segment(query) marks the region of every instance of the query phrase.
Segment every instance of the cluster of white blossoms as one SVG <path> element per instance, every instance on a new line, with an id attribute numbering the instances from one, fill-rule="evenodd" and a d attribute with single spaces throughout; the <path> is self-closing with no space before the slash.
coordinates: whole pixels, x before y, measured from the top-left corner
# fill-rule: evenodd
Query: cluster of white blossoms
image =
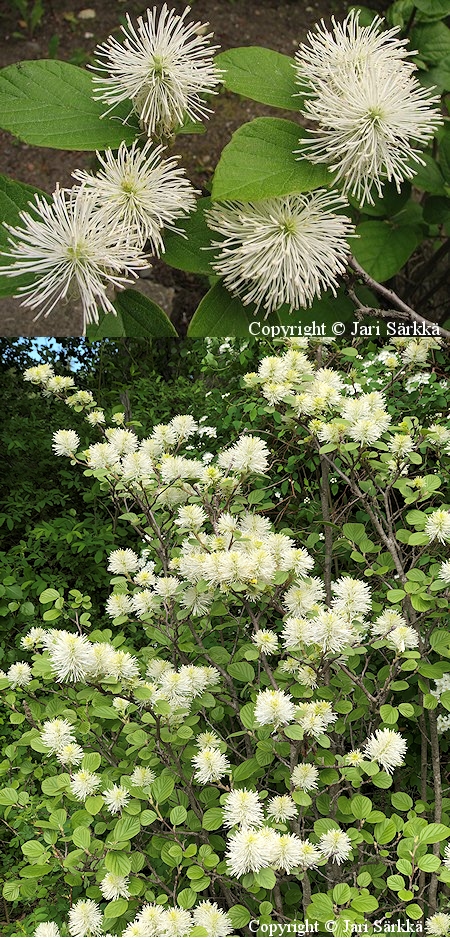
<path id="1" fill-rule="evenodd" d="M 264 812 L 258 793 L 244 788 L 231 791 L 225 798 L 223 804 L 223 822 L 225 827 L 236 828 L 229 838 L 226 856 L 228 868 L 232 875 L 239 877 L 249 872 L 258 872 L 262 869 L 269 868 L 289 874 L 296 869 L 300 871 L 313 867 L 325 859 L 331 859 L 338 863 L 348 858 L 351 852 L 351 843 L 348 835 L 339 829 L 334 831 L 334 840 L 329 836 L 329 832 L 321 837 L 317 846 L 308 839 L 302 839 L 294 833 L 280 833 L 264 821 Z M 267 819 L 280 823 L 284 823 L 297 817 L 298 810 L 291 796 L 274 796 L 268 803 Z"/>
<path id="2" fill-rule="evenodd" d="M 122 938 L 173 938 L 179 937 L 186 938 L 199 927 L 211 938 L 225 938 L 233 933 L 233 926 L 229 915 L 221 909 L 217 903 L 205 899 L 190 911 L 177 907 L 172 908 L 156 904 L 145 904 L 122 933 Z M 67 928 L 71 938 L 95 938 L 103 933 L 103 915 L 97 903 L 92 900 L 79 899 L 72 907 L 69 913 Z M 127 878 L 108 873 L 100 885 L 101 892 L 106 899 L 128 898 L 129 892 L 123 881 Z M 34 938 L 59 938 L 60 932 L 57 923 L 49 921 L 40 924 L 34 933 Z"/>
<path id="3" fill-rule="evenodd" d="M 208 110 L 200 96 L 213 93 L 220 80 L 220 73 L 213 63 L 214 48 L 208 44 L 209 36 L 200 35 L 201 23 L 186 23 L 188 7 L 181 16 L 164 7 L 148 10 L 146 21 L 140 16 L 136 30 L 128 16 L 123 45 L 113 35 L 99 48 L 100 70 L 107 74 L 93 79 L 100 85 L 97 96 L 113 107 L 119 102 L 130 99 L 149 138 L 143 145 L 137 138 L 129 149 L 123 141 L 116 153 L 109 149 L 96 155 L 100 166 L 97 174 L 75 170 L 73 176 L 80 183 L 69 189 L 57 189 L 51 197 L 37 195 L 27 211 L 20 212 L 22 226 L 8 227 L 10 247 L 1 254 L 9 262 L 2 267 L 2 274 L 8 276 L 30 275 L 30 282 L 18 285 L 16 295 L 23 298 L 23 304 L 47 316 L 59 303 L 80 298 L 85 325 L 98 321 L 98 312 L 117 314 L 112 295 L 132 282 L 149 263 L 143 252 L 146 243 L 151 254 L 159 256 L 164 252 L 161 229 L 173 229 L 177 219 L 184 217 L 195 208 L 195 191 L 174 158 L 163 158 L 164 147 L 160 143 L 187 119 L 197 120 L 207 116 Z"/>
<path id="4" fill-rule="evenodd" d="M 304 112 L 315 125 L 309 136 L 300 140 L 301 154 L 313 162 L 327 164 L 344 194 L 351 194 L 361 203 L 374 204 L 374 195 L 382 197 L 384 181 L 393 181 L 399 192 L 402 181 L 412 179 L 416 171 L 413 164 L 425 164 L 417 148 L 422 148 L 430 141 L 442 119 L 438 110 L 439 98 L 420 85 L 414 74 L 415 66 L 407 59 L 406 40 L 398 40 L 398 27 L 381 32 L 382 19 L 376 16 L 370 26 L 364 27 L 359 24 L 359 11 L 352 10 L 341 25 L 333 20 L 333 31 L 328 30 L 322 22 L 300 47 L 296 55 L 296 73 L 299 86 L 305 95 Z"/>

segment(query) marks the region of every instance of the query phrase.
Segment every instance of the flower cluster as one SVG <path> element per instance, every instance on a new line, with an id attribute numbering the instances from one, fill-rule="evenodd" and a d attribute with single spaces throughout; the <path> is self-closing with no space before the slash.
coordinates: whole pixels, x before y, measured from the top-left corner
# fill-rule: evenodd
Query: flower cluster
<path id="1" fill-rule="evenodd" d="M 333 31 L 328 30 L 323 23 L 310 33 L 296 54 L 296 70 L 298 83 L 305 95 L 304 112 L 316 125 L 310 136 L 300 139 L 301 153 L 314 163 L 326 163 L 345 194 L 353 195 L 360 204 L 374 204 L 374 195 L 383 196 L 383 182 L 392 180 L 399 191 L 402 182 L 415 176 L 414 164 L 424 164 L 417 148 L 428 144 L 441 120 L 437 107 L 439 99 L 420 84 L 414 75 L 414 65 L 407 60 L 406 40 L 397 39 L 398 27 L 380 32 L 382 20 L 377 16 L 367 28 L 359 24 L 359 11 L 352 10 L 341 25 L 333 21 Z"/>
<path id="2" fill-rule="evenodd" d="M 8 261 L 2 268 L 2 275 L 13 277 L 26 274 L 28 282 L 17 287 L 17 295 L 23 298 L 23 304 L 47 316 L 60 303 L 70 299 L 81 299 L 85 325 L 98 322 L 99 310 L 117 315 L 110 293 L 129 285 L 149 263 L 143 252 L 146 243 L 152 255 L 160 256 L 164 250 L 161 229 L 174 229 L 176 220 L 194 210 L 196 193 L 175 158 L 165 159 L 161 140 L 167 137 L 188 118 L 197 120 L 207 116 L 208 110 L 200 98 L 203 93 L 213 93 L 221 76 L 213 63 L 214 48 L 208 44 L 209 37 L 197 34 L 201 24 L 185 22 L 189 8 L 180 16 L 168 10 L 165 3 L 161 10 L 148 10 L 146 23 L 140 16 L 137 32 L 128 16 L 124 45 L 112 37 L 99 49 L 100 71 L 106 71 L 106 77 L 95 77 L 93 82 L 100 82 L 98 96 L 113 107 L 119 102 L 130 99 L 150 137 L 143 145 L 136 139 L 129 149 L 123 141 L 115 154 L 111 149 L 97 153 L 98 173 L 76 171 L 72 174 L 78 183 L 70 189 L 57 189 L 51 198 L 38 195 L 20 215 L 22 226 L 8 227 L 10 247 L 1 253 Z"/>

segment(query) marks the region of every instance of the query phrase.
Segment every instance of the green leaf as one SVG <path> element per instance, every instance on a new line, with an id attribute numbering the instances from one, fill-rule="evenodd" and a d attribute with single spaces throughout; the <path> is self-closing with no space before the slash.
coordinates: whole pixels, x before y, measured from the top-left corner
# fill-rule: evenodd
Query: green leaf
<path id="1" fill-rule="evenodd" d="M 100 794 L 96 796 L 90 796 L 86 799 L 85 806 L 86 811 L 90 814 L 94 816 L 99 813 L 103 805 L 104 800 Z"/>
<path id="2" fill-rule="evenodd" d="M 20 881 L 14 880 L 3 883 L 2 896 L 8 901 L 15 901 L 19 897 L 20 891 Z"/>
<path id="3" fill-rule="evenodd" d="M 244 307 L 239 299 L 231 296 L 219 280 L 201 301 L 189 325 L 188 338 L 207 337 L 248 336 L 250 323 L 254 317 L 254 306 Z"/>
<path id="4" fill-rule="evenodd" d="M 259 872 L 254 874 L 254 879 L 257 884 L 261 887 L 269 890 L 273 889 L 276 883 L 276 878 L 274 873 L 272 869 L 268 868 L 262 868 Z"/>
<path id="5" fill-rule="evenodd" d="M 127 815 L 118 820 L 111 835 L 117 843 L 130 840 L 138 834 L 141 827 L 139 819 L 135 817 Z"/>
<path id="6" fill-rule="evenodd" d="M 174 779 L 171 776 L 165 775 L 156 779 L 152 784 L 152 792 L 157 802 L 161 803 L 168 800 L 174 789 L 175 785 Z"/>
<path id="7" fill-rule="evenodd" d="M 358 523 L 345 523 L 342 528 L 344 536 L 350 540 L 353 544 L 353 542 L 358 545 L 366 536 L 365 525 Z"/>
<path id="8" fill-rule="evenodd" d="M 119 898 L 108 903 L 104 910 L 104 917 L 110 919 L 119 917 L 127 911 L 128 907 L 128 901 L 122 898 Z"/>
<path id="9" fill-rule="evenodd" d="M 197 900 L 197 893 L 190 888 L 184 888 L 177 896 L 177 903 L 180 907 L 184 909 L 188 909 L 192 908 L 195 904 Z"/>
<path id="10" fill-rule="evenodd" d="M 59 599 L 60 599 L 60 595 L 58 591 L 52 588 L 48 588 L 40 594 L 39 599 L 40 603 L 45 604 L 50 602 L 54 602 Z"/>
<path id="11" fill-rule="evenodd" d="M 232 663 L 227 667 L 228 674 L 236 680 L 243 683 L 250 683 L 254 681 L 255 677 L 255 672 L 252 666 L 246 662 L 243 661 Z"/>
<path id="12" fill-rule="evenodd" d="M 213 232 L 207 226 L 204 213 L 211 205 L 211 198 L 202 198 L 198 200 L 195 212 L 190 213 L 185 219 L 177 220 L 177 231 L 164 231 L 164 243 L 165 249 L 163 257 L 165 262 L 175 268 L 190 272 L 207 275 L 213 275 L 211 264 L 213 253 L 210 247 Z"/>
<path id="13" fill-rule="evenodd" d="M 93 100 L 94 87 L 91 75 L 85 70 L 63 61 L 42 59 L 37 61 L 23 61 L 0 70 L 0 97 L 1 101 L 0 126 L 31 145 L 68 150 L 102 150 L 108 147 L 117 148 L 123 140 L 130 145 L 139 133 L 139 127 L 132 117 L 125 125 L 121 122 L 130 115 L 131 105 L 125 102 L 114 109 L 114 119 L 101 117 L 106 108 L 105 104 Z"/>
<path id="14" fill-rule="evenodd" d="M 254 716 L 254 712 L 255 708 L 254 704 L 248 703 L 241 708 L 240 713 L 240 720 L 243 726 L 248 729 L 253 729 L 256 725 Z"/>
<path id="15" fill-rule="evenodd" d="M 282 119 L 261 117 L 243 125 L 234 133 L 230 142 L 224 149 L 214 174 L 212 193 L 213 200 L 260 200 L 268 197 L 308 191 L 331 182 L 331 177 L 325 165 L 314 165 L 303 159 L 298 159 L 294 153 L 298 148 L 299 138 L 306 136 L 306 132 L 295 123 Z"/>
<path id="16" fill-rule="evenodd" d="M 170 821 L 173 826 L 181 825 L 186 819 L 187 815 L 187 811 L 185 807 L 178 805 L 173 808 L 170 812 Z"/>
<path id="17" fill-rule="evenodd" d="M 450 828 L 442 824 L 433 823 L 428 825 L 419 832 L 419 841 L 422 843 L 432 844 L 437 843 L 450 837 Z"/>
<path id="18" fill-rule="evenodd" d="M 414 920 L 419 920 L 423 915 L 423 911 L 417 903 L 413 903 L 406 907 L 405 911 L 408 917 Z"/>
<path id="19" fill-rule="evenodd" d="M 339 905 L 345 904 L 349 902 L 351 895 L 350 887 L 344 883 L 339 883 L 334 886 L 332 895 L 333 901 Z"/>
<path id="20" fill-rule="evenodd" d="M 438 196 L 445 195 L 446 191 L 444 179 L 437 163 L 429 154 L 425 153 L 420 155 L 426 165 L 416 164 L 412 164 L 415 172 L 412 182 L 414 187 L 425 191 L 433 195 Z"/>
<path id="21" fill-rule="evenodd" d="M 21 849 L 24 855 L 32 859 L 36 859 L 42 855 L 45 851 L 45 847 L 39 842 L 34 840 L 29 841 L 21 845 Z"/>
<path id="22" fill-rule="evenodd" d="M 295 82 L 294 59 L 267 48 L 248 46 L 250 47 L 233 48 L 216 56 L 217 66 L 226 71 L 222 79 L 227 90 L 237 93 L 251 99 L 268 105 L 298 112 L 301 108 L 299 89 Z"/>
<path id="23" fill-rule="evenodd" d="M 443 18 L 450 15 L 450 0 L 414 0 L 414 4 L 417 8 L 417 9 L 426 14 L 438 18 Z"/>
<path id="24" fill-rule="evenodd" d="M 75 845 L 76 846 L 86 850 L 90 847 L 91 835 L 89 828 L 81 826 L 75 828 L 72 835 L 72 840 Z"/>
<path id="25" fill-rule="evenodd" d="M 360 795 L 356 795 L 351 800 L 350 805 L 353 816 L 357 819 L 361 820 L 368 817 L 372 810 L 372 801 L 367 797 Z"/>
<path id="26" fill-rule="evenodd" d="M 231 920 L 234 929 L 239 929 L 243 928 L 247 925 L 251 918 L 251 914 L 246 908 L 241 905 L 235 905 L 228 910 L 228 914 Z"/>
<path id="27" fill-rule="evenodd" d="M 307 908 L 306 912 L 308 919 L 314 920 L 316 917 L 319 921 L 324 922 L 333 920 L 334 914 L 333 904 L 329 896 L 323 893 L 316 893 L 313 897 L 312 904 Z"/>
<path id="28" fill-rule="evenodd" d="M 222 825 L 223 821 L 223 816 L 222 811 L 219 807 L 215 807 L 209 809 L 204 813 L 202 821 L 202 826 L 205 830 L 212 831 L 219 829 Z"/>
<path id="29" fill-rule="evenodd" d="M 11 787 L 7 787 L 0 790 L 0 805 L 10 806 L 18 803 L 18 798 L 19 792 L 15 789 Z"/>
<path id="30" fill-rule="evenodd" d="M 116 875 L 127 876 L 131 869 L 131 860 L 128 854 L 116 850 L 107 852 L 104 860 L 106 869 Z"/>
<path id="31" fill-rule="evenodd" d="M 450 29 L 442 22 L 419 25 L 412 29 L 410 40 L 412 48 L 416 49 L 420 53 L 420 57 L 432 65 L 438 65 L 442 59 L 450 54 Z"/>
<path id="32" fill-rule="evenodd" d="M 250 777 L 259 769 L 259 765 L 256 758 L 249 758 L 244 761 L 238 766 L 233 770 L 233 781 L 238 782 L 242 781 Z"/>
<path id="33" fill-rule="evenodd" d="M 422 229 L 418 226 L 393 226 L 391 222 L 385 221 L 370 221 L 362 223 L 356 227 L 357 238 L 352 243 L 353 252 L 357 260 L 368 274 L 378 281 L 385 281 L 394 276 L 404 265 L 422 239 Z"/>
<path id="34" fill-rule="evenodd" d="M 440 867 L 441 863 L 440 858 L 431 854 L 426 854 L 417 861 L 418 868 L 422 870 L 429 873 L 434 872 Z"/>
<path id="35" fill-rule="evenodd" d="M 114 304 L 118 314 L 117 316 L 111 313 L 103 316 L 98 325 L 90 325 L 86 334 L 91 342 L 104 338 L 117 337 L 121 336 L 143 338 L 148 337 L 172 337 L 177 335 L 176 331 L 164 311 L 143 294 L 136 290 L 128 289 L 117 294 Z"/>
<path id="36" fill-rule="evenodd" d="M 376 774 L 372 777 L 372 781 L 375 786 L 382 789 L 388 789 L 392 784 L 392 778 L 387 772 L 381 771 Z"/>
<path id="37" fill-rule="evenodd" d="M 380 707 L 380 714 L 383 722 L 392 725 L 396 723 L 398 719 L 399 713 L 398 709 L 387 704 Z"/>
<path id="38" fill-rule="evenodd" d="M 394 839 L 397 833 L 396 826 L 393 821 L 387 819 L 375 825 L 374 831 L 374 835 L 376 842 L 382 845 L 388 843 Z"/>
<path id="39" fill-rule="evenodd" d="M 393 807 L 397 810 L 403 811 L 407 811 L 411 809 L 413 805 L 413 801 L 411 797 L 407 794 L 403 792 L 396 792 L 391 795 L 391 802 Z"/>
<path id="40" fill-rule="evenodd" d="M 95 772 L 99 767 L 101 763 L 101 758 L 100 754 L 96 752 L 86 753 L 83 758 L 82 763 L 82 769 L 91 772 Z"/>
<path id="41" fill-rule="evenodd" d="M 351 901 L 351 905 L 356 911 L 361 912 L 370 912 L 375 911 L 378 907 L 378 901 L 374 896 L 362 894 Z"/>

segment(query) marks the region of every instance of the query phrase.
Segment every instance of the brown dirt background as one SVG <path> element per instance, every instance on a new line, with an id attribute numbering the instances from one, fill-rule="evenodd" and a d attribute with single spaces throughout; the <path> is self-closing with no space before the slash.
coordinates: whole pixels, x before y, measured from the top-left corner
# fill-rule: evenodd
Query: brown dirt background
<path id="1" fill-rule="evenodd" d="M 133 17 L 145 10 L 147 5 L 139 0 L 43 0 L 45 13 L 41 23 L 31 37 L 14 4 L 14 0 L 0 0 L 0 68 L 22 60 L 55 57 L 83 65 L 92 60 L 95 47 L 117 28 L 126 11 Z M 222 50 L 243 45 L 261 45 L 292 56 L 309 29 L 323 17 L 326 21 L 344 15 L 349 4 L 341 0 L 290 0 L 281 3 L 269 0 L 193 0 L 190 17 L 202 23 L 209 22 L 216 43 Z M 195 187 L 207 189 L 221 151 L 237 128 L 244 122 L 261 115 L 285 116 L 295 120 L 293 112 L 286 114 L 226 92 L 218 95 L 205 135 L 179 136 L 176 149 Z M 51 193 L 57 184 L 68 186 L 72 185 L 71 173 L 73 169 L 90 167 L 93 154 L 30 147 L 0 129 L 0 172 Z M 148 276 L 138 282 L 140 289 L 163 307 L 182 335 L 206 287 L 198 278 L 181 273 L 157 261 Z M 33 312 L 12 298 L 1 298 L 0 303 L 0 335 L 75 336 L 82 333 L 81 306 L 73 304 L 57 308 L 49 316 L 33 322 Z M 168 6 L 181 13 L 185 4 L 169 0 Z M 382 9 L 387 5 L 381 1 L 370 5 Z M 91 18 L 83 18 L 86 10 L 95 12 Z M 163 2 L 159 1 L 153 5 L 161 7 Z"/>

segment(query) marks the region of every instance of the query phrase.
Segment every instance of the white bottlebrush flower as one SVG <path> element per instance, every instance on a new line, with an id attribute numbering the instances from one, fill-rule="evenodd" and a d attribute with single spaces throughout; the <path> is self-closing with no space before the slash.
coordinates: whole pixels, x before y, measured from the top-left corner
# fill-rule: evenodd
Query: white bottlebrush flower
<path id="1" fill-rule="evenodd" d="M 364 760 L 364 754 L 359 748 L 348 753 L 345 757 L 345 763 L 351 766 L 359 766 Z"/>
<path id="2" fill-rule="evenodd" d="M 138 449 L 139 443 L 139 439 L 133 431 L 122 427 L 117 427 L 113 428 L 108 428 L 105 433 L 112 450 L 117 456 L 124 456 L 134 452 Z"/>
<path id="3" fill-rule="evenodd" d="M 305 869 L 307 869 L 316 865 L 322 857 L 321 853 L 317 847 L 311 844 L 309 840 L 301 841 L 301 846 L 298 847 L 298 865 Z"/>
<path id="4" fill-rule="evenodd" d="M 388 773 L 392 774 L 393 769 L 404 764 L 404 758 L 407 747 L 407 743 L 400 734 L 392 730 L 386 729 L 380 729 L 373 733 L 369 738 L 365 746 L 364 753 L 366 759 L 379 763 Z"/>
<path id="5" fill-rule="evenodd" d="M 40 736 L 42 742 L 53 754 L 61 748 L 67 744 L 76 742 L 73 732 L 73 725 L 66 720 L 57 718 L 44 722 L 43 727 L 43 731 Z"/>
<path id="6" fill-rule="evenodd" d="M 272 818 L 277 822 L 283 822 L 297 817 L 298 813 L 298 809 L 293 800 L 289 795 L 280 795 L 272 798 L 268 803 L 268 816 Z"/>
<path id="7" fill-rule="evenodd" d="M 82 761 L 84 754 L 82 747 L 75 743 L 70 743 L 61 747 L 56 754 L 57 760 L 63 765 L 79 765 Z"/>
<path id="8" fill-rule="evenodd" d="M 394 629 L 407 627 L 407 623 L 404 617 L 399 613 L 394 610 L 386 610 L 375 620 L 371 627 L 371 631 L 375 635 L 385 636 L 393 631 Z"/>
<path id="9" fill-rule="evenodd" d="M 369 586 L 361 581 L 350 577 L 344 576 L 332 584 L 332 591 L 335 597 L 332 602 L 333 610 L 345 613 L 351 617 L 356 616 L 364 616 L 371 608 L 371 594 Z"/>
<path id="10" fill-rule="evenodd" d="M 275 869 L 281 870 L 288 874 L 292 872 L 292 870 L 301 865 L 304 855 L 302 848 L 303 844 L 299 837 L 295 834 L 280 834 L 274 842 L 272 864 Z"/>
<path id="11" fill-rule="evenodd" d="M 359 27 L 357 14 L 351 13 L 340 27 L 335 22 L 332 34 L 321 26 L 318 34 L 309 36 L 311 47 L 301 46 L 297 56 L 296 68 L 298 81 L 304 90 L 307 85 L 307 99 L 304 104 L 304 113 L 318 125 L 310 138 L 300 140 L 301 153 L 314 162 L 326 162 L 336 174 L 335 180 L 342 183 L 344 195 L 349 191 L 361 202 L 373 203 L 372 185 L 381 197 L 384 180 L 393 180 L 399 190 L 402 180 L 413 178 L 415 171 L 410 163 L 423 163 L 415 144 L 423 147 L 431 138 L 441 120 L 437 107 L 438 99 L 420 85 L 413 75 L 413 66 L 405 60 L 406 52 L 392 30 L 377 35 L 380 19 L 375 20 L 371 27 Z"/>
<path id="12" fill-rule="evenodd" d="M 110 149 L 96 154 L 101 168 L 95 175 L 77 169 L 72 175 L 83 183 L 87 191 L 91 192 L 106 225 L 118 226 L 137 233 L 139 242 L 142 248 L 148 240 L 152 255 L 159 256 L 165 251 L 160 229 L 166 228 L 176 230 L 174 222 L 195 208 L 195 191 L 175 159 L 162 159 L 163 146 L 155 147 L 150 139 L 141 149 L 137 140 L 129 150 L 123 141 L 115 155 Z"/>
<path id="13" fill-rule="evenodd" d="M 250 827 L 255 828 L 260 827 L 263 822 L 263 810 L 257 793 L 243 788 L 245 789 L 235 789 L 226 796 L 223 807 L 223 822 L 225 827 L 232 827 L 239 824 L 244 828 Z"/>
<path id="14" fill-rule="evenodd" d="M 265 442 L 258 437 L 250 435 L 242 435 L 232 447 L 219 454 L 218 461 L 219 467 L 240 473 L 251 472 L 262 474 L 266 472 L 270 455 Z"/>
<path id="15" fill-rule="evenodd" d="M 26 635 L 22 637 L 20 643 L 21 647 L 27 650 L 33 649 L 40 644 L 45 633 L 44 629 L 40 627 L 33 627 Z"/>
<path id="16" fill-rule="evenodd" d="M 114 593 L 109 596 L 106 605 L 106 611 L 109 616 L 114 619 L 123 615 L 128 615 L 132 612 L 133 606 L 131 597 L 125 593 Z"/>
<path id="17" fill-rule="evenodd" d="M 181 414 L 175 416 L 170 422 L 168 426 L 170 431 L 174 433 L 176 441 L 178 442 L 182 440 L 185 441 L 199 431 L 199 426 L 196 420 L 190 414 Z"/>
<path id="18" fill-rule="evenodd" d="M 79 446 L 80 440 L 78 434 L 72 430 L 57 430 L 53 435 L 53 439 L 52 448 L 56 455 L 61 456 L 71 456 L 75 453 Z"/>
<path id="19" fill-rule="evenodd" d="M 99 887 L 104 898 L 108 900 L 115 900 L 121 897 L 127 899 L 129 898 L 129 881 L 128 877 L 108 872 L 100 883 Z"/>
<path id="20" fill-rule="evenodd" d="M 107 569 L 117 575 L 125 575 L 133 573 L 139 570 L 140 564 L 137 554 L 132 549 L 118 549 L 109 554 Z"/>
<path id="21" fill-rule="evenodd" d="M 122 808 L 127 805 L 130 799 L 130 796 L 127 790 L 122 786 L 114 784 L 112 788 L 104 790 L 102 794 L 104 798 L 106 806 L 111 813 L 114 814 L 121 812 Z"/>
<path id="22" fill-rule="evenodd" d="M 441 565 L 439 572 L 439 577 L 446 585 L 450 585 L 450 561 L 444 561 Z"/>
<path id="23" fill-rule="evenodd" d="M 407 649 L 413 649 L 419 645 L 419 637 L 418 632 L 414 628 L 407 626 L 401 626 L 392 630 L 387 636 L 389 641 L 399 652 L 403 652 Z"/>
<path id="24" fill-rule="evenodd" d="M 291 195 L 250 203 L 230 202 L 214 206 L 205 216 L 209 227 L 223 236 L 223 240 L 212 243 L 219 250 L 211 264 L 216 273 L 224 278 L 225 285 L 232 294 L 240 297 L 244 305 L 255 303 L 257 311 L 261 306 L 269 313 L 277 310 L 284 304 L 288 304 L 291 311 L 311 306 L 314 299 L 329 288 L 335 294 L 339 275 L 345 271 L 345 263 L 350 250 L 346 239 L 353 234 L 354 228 L 348 217 L 338 212 L 347 203 L 336 191 L 318 190 L 306 195 Z"/>
<path id="25" fill-rule="evenodd" d="M 425 924 L 425 931 L 427 935 L 432 936 L 432 938 L 446 938 L 450 933 L 450 914 L 439 912 L 426 919 Z"/>
<path id="26" fill-rule="evenodd" d="M 84 681 L 86 677 L 95 667 L 95 662 L 92 643 L 87 640 L 84 636 L 68 633 L 64 631 L 56 639 L 48 651 L 52 668 L 58 681 Z"/>
<path id="27" fill-rule="evenodd" d="M 31 668 L 26 662 L 18 662 L 11 665 L 6 675 L 8 680 L 13 688 L 18 687 L 24 687 L 28 685 L 32 679 L 32 673 Z"/>
<path id="28" fill-rule="evenodd" d="M 107 75 L 93 78 L 99 87 L 96 97 L 108 104 L 111 111 L 119 102 L 131 100 L 142 125 L 153 139 L 171 133 L 188 117 L 194 121 L 207 117 L 209 110 L 202 99 L 201 95 L 214 93 L 221 76 L 214 65 L 213 56 L 216 48 L 208 44 L 212 34 L 202 35 L 204 28 L 200 23 L 185 23 L 189 8 L 180 16 L 167 8 L 165 3 L 161 9 L 148 9 L 146 19 L 138 17 L 136 30 L 127 14 L 127 26 L 121 26 L 125 39 L 120 43 L 114 36 L 98 47 L 99 69 Z"/>
<path id="29" fill-rule="evenodd" d="M 333 80 L 335 74 L 350 71 L 362 71 L 369 65 L 373 64 L 390 68 L 402 67 L 412 69 L 412 65 L 404 61 L 408 53 L 405 47 L 407 40 L 398 40 L 399 27 L 380 31 L 383 21 L 381 17 L 376 15 L 369 26 L 361 26 L 359 22 L 359 11 L 353 9 L 341 24 L 332 17 L 333 33 L 326 27 L 323 21 L 315 26 L 315 31 L 307 33 L 307 44 L 302 42 L 296 54 L 296 72 L 299 83 L 307 93 L 310 86 L 314 87 L 316 81 Z"/>
<path id="30" fill-rule="evenodd" d="M 309 621 L 309 630 L 308 643 L 319 645 L 323 652 L 340 652 L 345 646 L 355 644 L 359 638 L 359 634 L 342 615 L 334 610 L 329 610 L 325 608 L 316 616 Z"/>
<path id="31" fill-rule="evenodd" d="M 162 931 L 162 927 L 161 923 L 164 910 L 162 906 L 155 904 L 146 904 L 141 910 L 136 919 L 136 920 L 144 929 L 144 934 L 147 936 L 159 936 Z"/>
<path id="32" fill-rule="evenodd" d="M 216 748 L 210 746 L 199 751 L 192 759 L 192 763 L 196 770 L 194 774 L 194 779 L 198 782 L 203 785 L 218 781 L 223 775 L 230 771 L 230 765 L 228 759 Z"/>
<path id="33" fill-rule="evenodd" d="M 95 901 L 89 900 L 80 900 L 73 905 L 69 912 L 68 921 L 69 934 L 75 938 L 84 938 L 84 936 L 96 936 L 102 933 L 103 917 L 99 907 Z"/>
<path id="34" fill-rule="evenodd" d="M 59 938 L 60 934 L 59 928 L 57 924 L 53 922 L 47 921 L 49 922 L 43 922 L 39 924 L 34 933 L 34 938 Z"/>
<path id="35" fill-rule="evenodd" d="M 105 423 L 105 415 L 102 410 L 96 409 L 98 410 L 94 410 L 87 414 L 86 419 L 88 423 L 92 426 L 97 426 L 101 425 Z"/>
<path id="36" fill-rule="evenodd" d="M 430 541 L 436 539 L 442 543 L 450 541 L 450 511 L 443 509 L 439 509 L 428 515 L 425 527 L 425 532 L 428 536 Z"/>
<path id="37" fill-rule="evenodd" d="M 155 780 L 156 776 L 154 772 L 149 768 L 141 766 L 136 766 L 132 773 L 130 777 L 132 784 L 141 787 L 145 787 L 152 784 Z"/>
<path id="38" fill-rule="evenodd" d="M 93 200 L 82 187 L 76 190 L 56 190 L 51 201 L 36 195 L 34 204 L 30 204 L 32 211 L 19 213 L 24 227 L 10 228 L 9 247 L 3 254 L 12 261 L 1 269 L 3 275 L 32 274 L 32 283 L 18 288 L 17 296 L 25 298 L 23 304 L 39 310 L 46 316 L 52 312 L 56 305 L 72 296 L 81 298 L 85 325 L 98 320 L 98 306 L 106 313 L 117 314 L 106 287 L 121 288 L 130 283 L 130 275 L 136 278 L 138 270 L 149 265 L 140 253 L 135 234 L 104 225 Z"/>
<path id="39" fill-rule="evenodd" d="M 183 592 L 180 598 L 180 604 L 185 608 L 189 610 L 192 616 L 197 617 L 203 616 L 207 614 L 214 600 L 214 594 L 209 592 L 199 592 L 196 587 L 190 587 Z"/>
<path id="40" fill-rule="evenodd" d="M 300 789 L 306 792 L 317 789 L 318 785 L 317 785 L 319 774 L 316 767 L 308 763 L 304 763 L 296 766 L 293 770 L 291 777 L 291 782 L 294 788 Z"/>
<path id="41" fill-rule="evenodd" d="M 272 630 L 259 630 L 252 636 L 252 640 L 260 652 L 267 655 L 275 654 L 278 650 L 278 637 Z"/>
<path id="42" fill-rule="evenodd" d="M 194 925 L 204 929 L 209 938 L 225 938 L 233 933 L 234 929 L 229 915 L 221 910 L 217 904 L 209 901 L 202 901 L 193 911 L 193 915 Z"/>
<path id="43" fill-rule="evenodd" d="M 321 836 L 318 847 L 322 855 L 328 859 L 331 859 L 339 865 L 349 857 L 352 848 L 349 836 L 343 831 L 336 828 L 332 828 Z"/>
<path id="44" fill-rule="evenodd" d="M 207 748 L 214 748 L 219 749 L 222 741 L 220 739 L 214 732 L 207 731 L 200 734 L 196 737 L 195 743 L 200 749 Z"/>
<path id="45" fill-rule="evenodd" d="M 50 378 L 54 377 L 54 371 L 51 365 L 45 363 L 26 369 L 23 374 L 24 380 L 34 384 L 46 386 Z"/>
<path id="46" fill-rule="evenodd" d="M 272 844 L 262 831 L 249 828 L 241 829 L 228 840 L 226 859 L 230 875 L 239 877 L 248 872 L 257 872 L 271 864 L 273 848 Z"/>
<path id="47" fill-rule="evenodd" d="M 282 725 L 289 723 L 293 718 L 296 708 L 290 695 L 283 692 L 270 689 L 267 689 L 258 693 L 255 706 L 255 721 L 260 725 L 273 724 L 275 729 Z"/>
<path id="48" fill-rule="evenodd" d="M 312 735 L 317 738 L 326 730 L 329 724 L 334 722 L 337 718 L 328 701 L 322 700 L 300 705 L 299 712 L 298 721 L 305 734 Z"/>
<path id="49" fill-rule="evenodd" d="M 207 519 L 206 513 L 202 507 L 198 505 L 187 505 L 185 506 L 181 506 L 178 510 L 178 516 L 175 522 L 181 529 L 191 531 L 199 531 L 205 523 Z"/>
<path id="50" fill-rule="evenodd" d="M 292 616 L 299 617 L 311 612 L 318 603 L 325 599 L 325 590 L 322 582 L 316 577 L 307 577 L 297 583 L 293 584 L 283 597 L 283 603 Z"/>
<path id="51" fill-rule="evenodd" d="M 192 927 L 192 918 L 190 912 L 177 908 L 164 910 L 161 919 L 161 934 L 170 938 L 184 938 L 189 934 Z"/>
<path id="52" fill-rule="evenodd" d="M 88 796 L 94 794 L 101 782 L 101 777 L 86 770 L 81 770 L 73 775 L 70 784 L 70 789 L 72 793 L 78 800 L 85 801 Z"/>

